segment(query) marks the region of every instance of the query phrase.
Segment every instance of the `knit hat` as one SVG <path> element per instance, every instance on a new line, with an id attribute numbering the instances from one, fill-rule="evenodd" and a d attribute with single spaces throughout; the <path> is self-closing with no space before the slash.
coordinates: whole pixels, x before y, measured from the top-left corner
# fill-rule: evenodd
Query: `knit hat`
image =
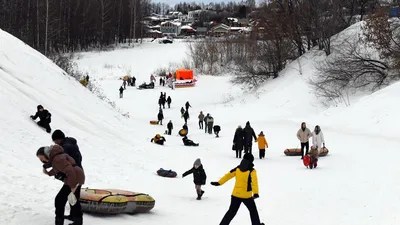
<path id="1" fill-rule="evenodd" d="M 57 129 L 57 130 L 54 131 L 52 135 L 52 140 L 54 141 L 60 139 L 65 139 L 65 135 L 62 131 Z"/>
<path id="2" fill-rule="evenodd" d="M 42 105 L 38 105 L 37 108 L 38 112 L 40 109 L 43 109 L 43 106 Z"/>
<path id="3" fill-rule="evenodd" d="M 246 153 L 245 155 L 244 153 L 243 159 L 246 159 L 252 163 L 254 162 L 254 156 L 250 153 Z"/>
<path id="4" fill-rule="evenodd" d="M 246 126 L 250 126 L 250 122 L 248 120 L 246 123 Z"/>
<path id="5" fill-rule="evenodd" d="M 195 166 L 200 166 L 201 165 L 201 161 L 200 158 L 197 158 L 194 163 Z"/>
<path id="6" fill-rule="evenodd" d="M 264 136 L 263 131 L 261 131 L 259 135 L 262 136 Z"/>

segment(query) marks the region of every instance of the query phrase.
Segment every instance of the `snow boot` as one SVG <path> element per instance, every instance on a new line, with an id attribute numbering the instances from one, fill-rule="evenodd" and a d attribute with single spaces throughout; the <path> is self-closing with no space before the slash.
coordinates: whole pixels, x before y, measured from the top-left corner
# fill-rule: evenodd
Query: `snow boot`
<path id="1" fill-rule="evenodd" d="M 205 192 L 206 191 L 201 190 L 200 198 L 201 197 L 202 197 Z"/>

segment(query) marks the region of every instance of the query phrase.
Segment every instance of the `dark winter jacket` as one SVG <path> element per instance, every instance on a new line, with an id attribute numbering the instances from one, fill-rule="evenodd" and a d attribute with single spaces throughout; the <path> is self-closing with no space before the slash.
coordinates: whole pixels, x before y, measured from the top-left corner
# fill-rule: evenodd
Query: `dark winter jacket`
<path id="1" fill-rule="evenodd" d="M 185 123 L 182 127 L 182 129 L 186 130 L 188 133 L 188 127 Z"/>
<path id="2" fill-rule="evenodd" d="M 189 102 L 186 102 L 185 105 L 186 109 L 187 109 L 192 106 L 190 104 Z"/>
<path id="3" fill-rule="evenodd" d="M 77 140 L 71 137 L 66 137 L 60 144 L 60 146 L 64 149 L 64 153 L 65 153 L 72 157 L 75 161 L 77 166 L 79 166 L 81 169 L 82 167 L 82 156 L 80 152 L 79 147 L 77 144 Z"/>
<path id="4" fill-rule="evenodd" d="M 37 119 L 39 116 L 40 121 L 47 121 L 49 124 L 51 121 L 51 112 L 50 114 L 48 110 L 45 110 L 41 111 L 37 111 L 35 115 L 33 116 L 32 117 L 33 120 Z"/>
<path id="5" fill-rule="evenodd" d="M 172 100 L 170 96 L 168 96 L 167 101 L 168 104 L 171 104 Z"/>
<path id="6" fill-rule="evenodd" d="M 243 131 L 244 131 L 244 142 L 247 143 L 251 143 L 252 141 L 252 136 L 256 142 L 256 140 L 257 138 L 253 129 L 250 125 L 246 125 Z"/>
<path id="7" fill-rule="evenodd" d="M 167 124 L 167 128 L 170 130 L 174 129 L 173 128 L 173 126 L 172 122 L 170 122 Z"/>
<path id="8" fill-rule="evenodd" d="M 158 115 L 158 120 L 163 120 L 164 118 L 163 113 L 159 112 Z"/>
<path id="9" fill-rule="evenodd" d="M 183 115 L 184 119 L 187 119 L 185 120 L 189 119 L 189 115 L 188 111 L 185 111 Z"/>
<path id="10" fill-rule="evenodd" d="M 185 113 L 185 109 L 182 107 L 180 111 L 182 115 Z"/>
<path id="11" fill-rule="evenodd" d="M 194 167 L 184 173 L 183 176 L 184 177 L 192 173 L 193 173 L 194 180 L 193 180 L 196 185 L 205 185 L 206 183 L 206 179 L 207 177 L 205 172 L 203 168 L 203 165 L 200 165 L 197 169 Z"/>
<path id="12" fill-rule="evenodd" d="M 244 144 L 244 133 L 242 128 L 237 128 L 235 132 L 235 133 L 233 141 L 235 150 L 243 150 Z"/>
<path id="13" fill-rule="evenodd" d="M 165 104 L 165 98 L 160 98 L 158 102 L 159 105 L 161 105 Z"/>
<path id="14" fill-rule="evenodd" d="M 213 128 L 214 130 L 214 132 L 220 132 L 221 130 L 220 126 L 219 125 L 215 125 Z"/>
<path id="15" fill-rule="evenodd" d="M 124 90 L 123 87 L 120 87 L 119 92 L 122 94 Z"/>

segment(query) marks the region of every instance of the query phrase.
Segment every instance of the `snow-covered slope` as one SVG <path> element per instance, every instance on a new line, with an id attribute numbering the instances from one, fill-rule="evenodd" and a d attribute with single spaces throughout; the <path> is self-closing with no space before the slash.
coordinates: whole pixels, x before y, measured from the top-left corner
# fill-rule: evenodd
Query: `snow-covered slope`
<path id="1" fill-rule="evenodd" d="M 99 53 L 83 53 L 78 63 L 81 69 L 99 82 L 110 99 L 115 100 L 118 107 L 130 112 L 131 119 L 124 118 L 68 76 L 43 56 L 7 33 L 0 31 L 0 146 L 0 168 L 3 172 L 0 176 L 0 213 L 0 224 L 25 225 L 53 224 L 53 199 L 62 183 L 41 174 L 41 165 L 34 155 L 38 147 L 51 143 L 50 136 L 30 121 L 29 115 L 34 113 L 37 104 L 42 104 L 53 113 L 53 129 L 59 128 L 78 139 L 83 155 L 83 164 L 87 177 L 86 186 L 97 188 L 118 188 L 149 193 L 156 199 L 156 207 L 150 214 L 101 217 L 84 214 L 84 224 L 188 225 L 218 224 L 228 208 L 233 181 L 219 187 L 211 187 L 208 182 L 217 180 L 240 162 L 231 150 L 234 129 L 249 120 L 257 133 L 263 130 L 269 143 L 265 160 L 255 159 L 255 165 L 259 177 L 260 199 L 256 200 L 261 219 L 267 224 L 288 225 L 335 225 L 339 224 L 394 225 L 400 222 L 398 215 L 400 208 L 399 179 L 400 167 L 398 163 L 400 141 L 386 136 L 357 135 L 340 128 L 338 120 L 346 116 L 349 124 L 356 115 L 358 110 L 369 111 L 376 100 L 392 104 L 386 101 L 398 92 L 398 84 L 381 91 L 391 97 L 378 97 L 379 93 L 370 96 L 371 106 L 363 100 L 349 108 L 347 114 L 317 115 L 322 111 L 306 83 L 307 78 L 312 72 L 314 63 L 324 55 L 319 52 L 311 52 L 287 67 L 281 77 L 266 85 L 258 97 L 245 94 L 237 87 L 232 87 L 228 77 L 200 76 L 198 85 L 194 88 L 172 90 L 158 86 L 153 90 L 138 90 L 128 86 L 123 99 L 118 99 L 119 77 L 125 75 L 125 68 L 131 68 L 131 75 L 137 75 L 138 83 L 148 81 L 150 73 L 156 69 L 171 62 L 179 62 L 185 58 L 185 43 L 177 42 L 171 45 L 152 43 L 130 49 Z M 322 127 L 330 153 L 328 157 L 321 158 L 318 170 L 306 170 L 299 157 L 285 157 L 282 152 L 285 148 L 297 147 L 296 131 L 303 120 L 307 121 L 310 128 L 323 121 Z M 191 167 L 197 157 L 201 158 L 208 177 L 203 201 L 196 201 L 192 177 L 171 179 L 159 178 L 154 172 L 161 167 L 177 171 L 179 175 Z M 176 133 L 184 123 L 178 111 L 187 100 L 192 104 L 188 137 L 201 144 L 196 148 L 184 147 Z M 220 138 L 205 134 L 197 125 L 197 115 L 201 110 L 214 116 L 216 124 L 222 127 Z M 160 92 L 165 92 L 172 97 L 172 108 L 164 110 L 164 126 L 150 126 L 148 121 L 156 118 L 158 107 L 157 103 Z M 173 120 L 175 129 L 172 136 L 166 136 L 167 140 L 165 147 L 150 143 L 150 138 L 157 133 L 164 133 L 167 120 Z M 243 205 L 231 225 L 249 224 L 249 216 Z M 393 106 L 388 113 L 395 115 L 397 108 Z M 257 146 L 253 146 L 254 154 L 258 155 Z M 361 127 L 360 133 L 365 132 L 365 127 Z"/>

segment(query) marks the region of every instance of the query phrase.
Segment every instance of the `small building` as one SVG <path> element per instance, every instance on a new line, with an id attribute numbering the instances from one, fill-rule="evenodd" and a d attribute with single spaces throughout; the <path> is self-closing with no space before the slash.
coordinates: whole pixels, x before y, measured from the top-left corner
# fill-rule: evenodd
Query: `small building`
<path id="1" fill-rule="evenodd" d="M 190 26 L 186 25 L 184 26 L 182 26 L 181 29 L 181 35 L 189 36 L 192 35 L 196 34 L 196 30 Z"/>
<path id="2" fill-rule="evenodd" d="M 228 34 L 229 34 L 230 30 L 230 27 L 224 24 L 220 24 L 215 26 L 210 30 L 213 36 L 218 37 L 224 36 Z"/>
<path id="3" fill-rule="evenodd" d="M 162 34 L 172 35 L 174 36 L 178 36 L 180 34 L 181 30 L 181 23 L 166 21 L 167 22 L 162 22 L 160 25 L 160 30 Z"/>
<path id="4" fill-rule="evenodd" d="M 196 35 L 207 35 L 208 31 L 208 28 L 206 27 L 197 27 L 196 30 Z"/>

